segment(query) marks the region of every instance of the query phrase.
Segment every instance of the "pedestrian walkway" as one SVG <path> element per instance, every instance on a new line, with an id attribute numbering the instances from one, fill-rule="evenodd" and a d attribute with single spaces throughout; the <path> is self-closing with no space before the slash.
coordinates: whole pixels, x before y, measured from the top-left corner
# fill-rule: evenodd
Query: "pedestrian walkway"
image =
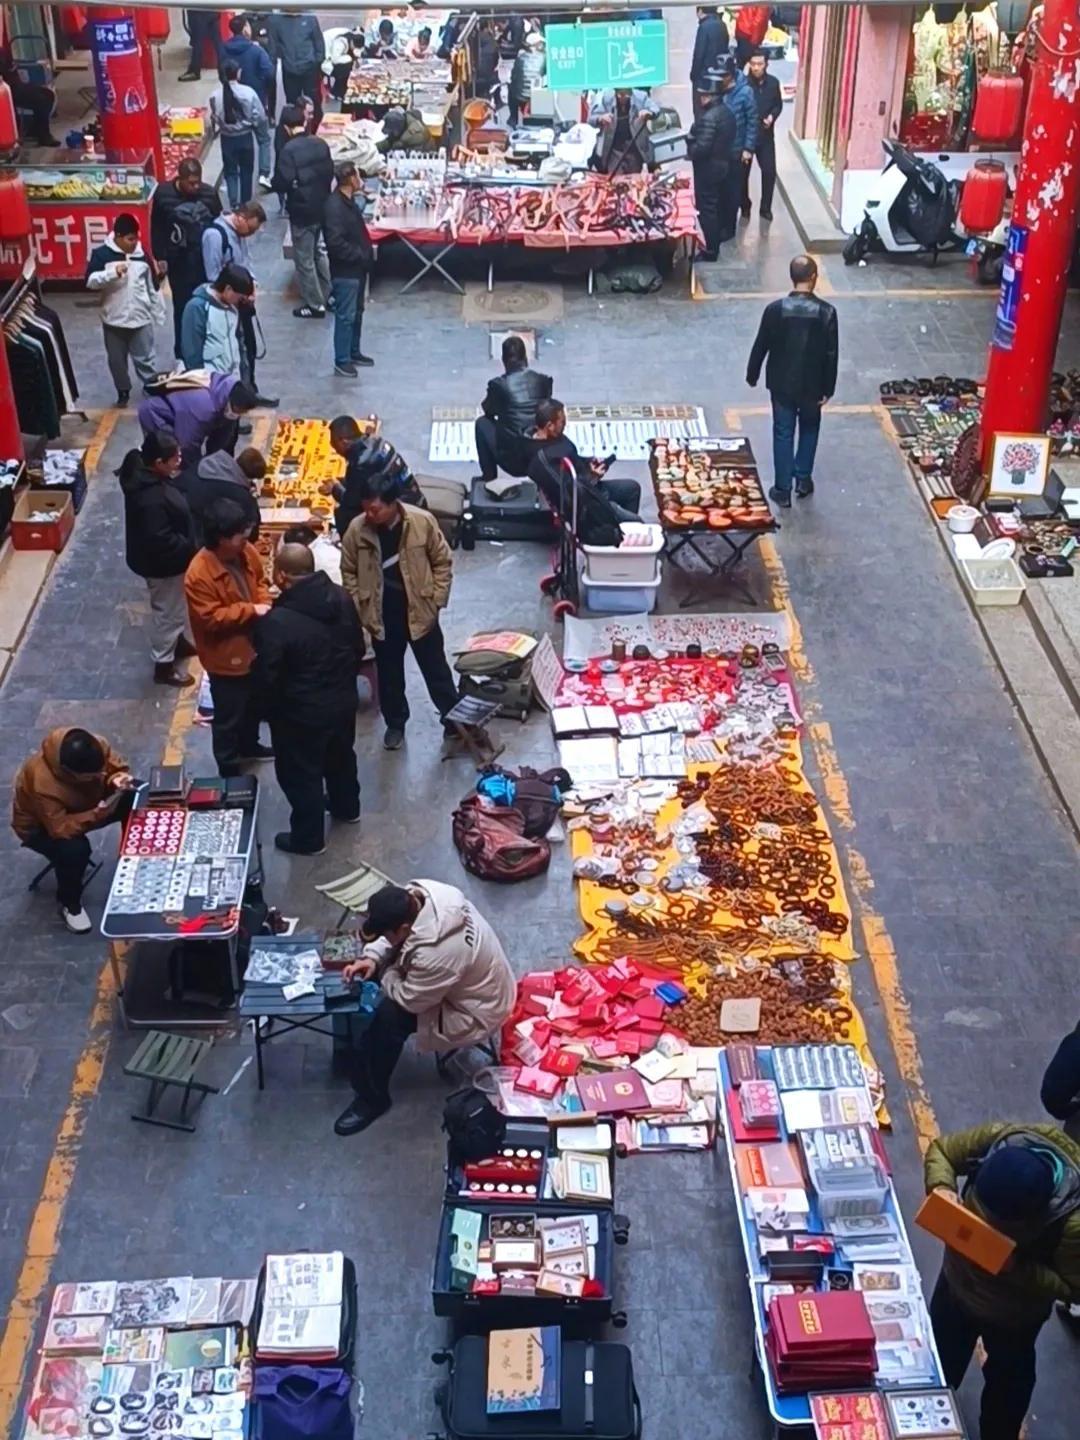
<path id="1" fill-rule="evenodd" d="M 933 1132 L 1003 1115 L 1038 1119 L 1038 1077 L 1064 1026 L 1074 1024 L 1076 843 L 903 465 L 874 412 L 879 380 L 898 374 L 981 373 L 990 308 L 985 298 L 863 295 L 829 259 L 826 276 L 840 314 L 841 372 L 834 411 L 826 412 L 814 499 L 796 505 L 749 575 L 762 604 L 790 606 L 816 785 L 831 810 L 857 913 L 856 994 L 889 1083 L 898 1189 L 910 1215 L 920 1192 L 919 1142 Z M 431 1060 L 405 1055 L 391 1114 L 354 1141 L 331 1134 L 347 1088 L 331 1074 L 327 1042 L 278 1041 L 267 1050 L 267 1090 L 258 1093 L 252 1067 L 206 1108 L 192 1137 L 132 1125 L 133 1092 L 121 1069 L 139 1040 L 117 1031 L 101 942 L 60 931 L 48 897 L 25 893 L 34 863 L 0 835 L 0 911 L 8 942 L 0 986 L 0 1304 L 8 1318 L 0 1347 L 0 1421 L 10 1421 L 38 1301 L 53 1279 L 162 1273 L 175 1261 L 194 1273 L 254 1273 L 267 1248 L 341 1246 L 356 1258 L 360 1280 L 358 1368 L 368 1396 L 363 1432 L 374 1440 L 406 1440 L 432 1428 L 430 1352 L 444 1339 L 429 1296 L 442 1175 L 441 1085 Z M 723 1157 L 694 1155 L 629 1160 L 620 1174 L 620 1202 L 634 1228 L 617 1261 L 649 1434 L 763 1440 L 769 1430 L 751 1364 L 742 1256 Z M 112 472 L 138 433 L 129 411 L 112 434 L 81 517 L 0 693 L 0 800 L 7 806 L 15 767 L 51 725 L 83 722 L 107 734 L 141 774 L 165 753 L 205 770 L 209 736 L 150 681 L 144 587 L 123 568 L 120 495 Z M 763 244 L 754 225 L 742 228 L 723 301 L 693 301 L 675 284 L 651 297 L 586 297 L 583 282 L 566 282 L 563 318 L 540 336 L 540 359 L 562 400 L 657 400 L 702 405 L 713 430 L 744 426 L 768 470 L 767 396 L 744 385 L 745 361 L 765 296 L 785 291 L 787 228 Z M 491 919 L 517 969 L 564 962 L 577 926 L 567 855 L 558 853 L 548 876 L 505 891 L 465 875 L 450 844 L 450 809 L 469 787 L 469 769 L 438 762 L 438 726 L 420 700 L 404 751 L 383 753 L 377 716 L 360 718 L 363 825 L 334 832 L 326 855 L 305 861 L 267 853 L 266 896 L 306 925 L 332 925 L 337 917 L 312 888 L 368 858 L 395 877 L 430 876 L 459 883 Z M 276 217 L 256 241 L 260 315 L 269 348 L 259 378 L 292 415 L 381 414 L 386 433 L 414 464 L 426 454 L 431 407 L 475 403 L 493 371 L 487 327 L 462 325 L 460 299 L 432 285 L 400 298 L 393 283 L 376 284 L 364 336 L 377 365 L 355 383 L 331 377 L 330 324 L 296 322 Z M 483 545 L 455 556 L 455 586 L 445 629 L 451 644 L 485 623 L 552 628 L 536 583 L 549 558 L 537 547 Z M 1044 1338 L 1032 1440 L 1073 1440 L 1077 1355 L 1053 1324 Z M 72 296 L 59 297 L 89 405 L 109 402 L 96 316 Z M 500 721 L 506 763 L 550 761 L 549 729 L 538 714 L 526 726 Z M 265 766 L 264 838 L 283 826 L 285 809 Z M 252 1051 L 248 1034 L 220 1047 L 227 1079 Z M 738 608 L 703 582 L 698 609 Z M 936 1248 L 915 1237 L 926 1279 L 934 1276 Z M 100 881 L 88 898 L 96 917 L 105 893 Z"/>

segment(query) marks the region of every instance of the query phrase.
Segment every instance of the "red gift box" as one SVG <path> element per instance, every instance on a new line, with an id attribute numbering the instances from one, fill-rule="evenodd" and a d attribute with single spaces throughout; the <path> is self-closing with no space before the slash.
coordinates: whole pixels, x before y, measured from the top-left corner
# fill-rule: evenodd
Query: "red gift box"
<path id="1" fill-rule="evenodd" d="M 580 1017 L 583 1022 L 605 1024 L 610 1018 L 610 1006 L 606 1000 L 597 996 L 592 996 L 583 1002 L 580 1009 Z"/>
<path id="2" fill-rule="evenodd" d="M 566 1078 L 574 1075 L 580 1067 L 583 1057 L 577 1052 L 562 1049 L 555 1045 L 550 1045 L 539 1062 L 540 1069 L 555 1075 Z"/>
<path id="3" fill-rule="evenodd" d="M 648 994 L 643 998 L 639 999 L 634 1004 L 634 1011 L 644 1019 L 658 1020 L 662 1019 L 666 1008 L 663 1001 L 654 995 Z"/>

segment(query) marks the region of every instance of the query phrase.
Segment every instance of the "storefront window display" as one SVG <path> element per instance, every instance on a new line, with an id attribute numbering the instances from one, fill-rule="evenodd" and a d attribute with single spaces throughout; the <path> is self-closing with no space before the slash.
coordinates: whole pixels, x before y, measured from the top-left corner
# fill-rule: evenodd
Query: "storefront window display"
<path id="1" fill-rule="evenodd" d="M 929 6 L 913 26 L 902 109 L 899 140 L 917 150 L 940 148 L 947 150 L 966 149 L 972 145 L 971 124 L 978 80 L 990 71 L 1008 62 L 1009 45 L 999 28 L 993 4 L 974 11 L 961 6 L 943 3 Z"/>

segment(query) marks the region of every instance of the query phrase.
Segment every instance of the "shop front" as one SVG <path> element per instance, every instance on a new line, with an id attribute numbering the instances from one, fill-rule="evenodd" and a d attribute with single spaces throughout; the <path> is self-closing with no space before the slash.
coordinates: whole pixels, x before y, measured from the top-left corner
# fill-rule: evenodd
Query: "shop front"
<path id="1" fill-rule="evenodd" d="M 800 68 L 792 131 L 793 144 L 847 233 L 858 227 L 868 197 L 884 162 L 881 141 L 890 138 L 933 160 L 950 180 L 966 180 L 977 158 L 993 158 L 1005 164 L 1013 189 L 1023 112 L 1023 78 L 1017 76 L 1002 84 L 999 76 L 1010 70 L 1011 38 L 999 25 L 995 2 L 976 10 L 953 4 L 921 6 L 869 3 L 858 5 L 815 5 L 804 8 L 800 42 Z M 999 89 L 1008 96 L 1005 106 L 986 105 Z"/>

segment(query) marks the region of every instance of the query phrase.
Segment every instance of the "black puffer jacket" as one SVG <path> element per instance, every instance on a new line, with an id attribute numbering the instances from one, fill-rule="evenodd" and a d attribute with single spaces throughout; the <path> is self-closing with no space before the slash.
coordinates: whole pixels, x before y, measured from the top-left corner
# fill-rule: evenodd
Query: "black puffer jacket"
<path id="1" fill-rule="evenodd" d="M 301 134 L 289 138 L 281 148 L 272 182 L 273 190 L 283 196 L 290 221 L 300 225 L 316 225 L 322 223 L 327 200 L 330 194 L 334 176 L 334 167 L 329 148 L 325 141 L 315 136 Z"/>
<path id="2" fill-rule="evenodd" d="M 520 449 L 525 438 L 536 426 L 536 410 L 540 401 L 551 397 L 553 383 L 551 377 L 524 367 L 489 380 L 482 408 L 484 415 L 496 422 L 498 448 L 507 454 Z"/>
<path id="3" fill-rule="evenodd" d="M 203 268 L 201 237 L 205 226 L 222 214 L 222 205 L 217 193 L 209 184 L 201 183 L 195 197 L 187 196 L 178 190 L 176 180 L 159 184 L 154 191 L 151 207 L 150 237 L 152 253 L 156 259 L 167 262 L 172 269 L 199 276 L 199 280 L 206 279 Z"/>
<path id="4" fill-rule="evenodd" d="M 119 473 L 125 512 L 125 556 L 128 569 L 143 578 L 164 578 L 183 574 L 197 549 L 195 524 L 186 499 L 179 489 L 147 468 L 137 452 L 132 452 L 130 463 L 126 460 Z"/>
<path id="5" fill-rule="evenodd" d="M 716 68 L 721 58 L 727 55 L 730 48 L 730 38 L 727 26 L 719 14 L 712 12 L 699 20 L 691 62 L 690 79 L 695 87 L 705 75 Z"/>
<path id="6" fill-rule="evenodd" d="M 689 130 L 687 145 L 688 155 L 694 165 L 695 187 L 719 185 L 726 177 L 735 142 L 736 120 L 730 109 L 718 99 L 713 101 Z"/>
<path id="7" fill-rule="evenodd" d="M 252 527 L 249 538 L 254 542 L 259 538 L 261 512 L 250 483 L 232 455 L 221 449 L 203 457 L 178 475 L 175 484 L 186 500 L 192 513 L 198 546 L 202 544 L 205 515 L 209 505 L 218 500 L 227 499 L 239 505 Z"/>
<path id="8" fill-rule="evenodd" d="M 764 311 L 748 363 L 747 380 L 751 386 L 756 384 L 767 356 L 766 385 L 771 395 L 792 404 L 814 404 L 832 396 L 836 386 L 838 363 L 838 330 L 836 309 L 811 293 L 795 291 L 782 299 L 771 302 Z"/>
<path id="9" fill-rule="evenodd" d="M 373 262 L 373 249 L 371 240 L 359 206 L 350 198 L 337 189 L 327 200 L 323 220 L 325 240 L 332 277 L 340 279 L 363 279 Z"/>
<path id="10" fill-rule="evenodd" d="M 268 614 L 256 622 L 253 635 L 256 657 L 252 676 L 269 718 L 293 725 L 316 728 L 333 723 L 357 708 L 356 675 L 364 653 L 363 634 L 354 604 L 346 592 L 321 571 L 296 581 L 279 595 Z"/>

